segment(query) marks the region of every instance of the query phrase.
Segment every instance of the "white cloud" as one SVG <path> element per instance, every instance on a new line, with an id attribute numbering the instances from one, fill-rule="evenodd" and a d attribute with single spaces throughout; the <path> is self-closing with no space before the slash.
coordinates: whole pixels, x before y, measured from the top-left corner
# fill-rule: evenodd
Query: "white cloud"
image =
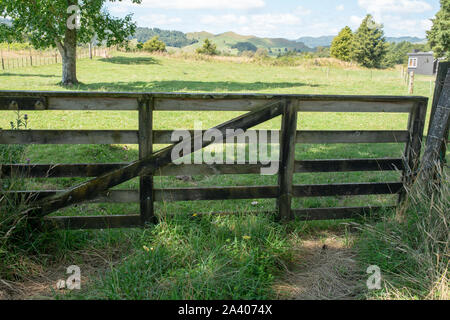
<path id="1" fill-rule="evenodd" d="M 341 4 L 337 6 L 336 9 L 338 11 L 344 11 L 345 7 L 343 4 Z"/>
<path id="2" fill-rule="evenodd" d="M 200 23 L 203 24 L 202 28 L 205 28 L 209 31 L 218 33 L 231 30 L 241 34 L 249 34 L 264 37 L 271 37 L 275 35 L 282 36 L 291 36 L 296 39 L 296 34 L 294 30 L 296 26 L 301 26 L 302 20 L 296 15 L 288 13 L 281 13 L 279 14 L 261 14 L 239 15 L 230 14 L 222 15 L 205 15 L 200 18 Z"/>
<path id="3" fill-rule="evenodd" d="M 283 25 L 294 25 L 299 24 L 301 23 L 301 19 L 295 15 L 291 14 L 257 14 L 255 15 L 251 15 L 249 19 L 253 22 L 251 23 L 263 24 L 268 23 L 266 24 Z"/>
<path id="4" fill-rule="evenodd" d="M 350 27 L 355 28 L 359 27 L 360 26 L 362 21 L 364 18 L 365 17 L 361 17 L 353 15 L 350 18 Z"/>
<path id="5" fill-rule="evenodd" d="M 218 10 L 233 9 L 243 10 L 250 9 L 261 8 L 265 6 L 265 1 L 263 0 L 194 0 L 143 0 L 140 5 L 146 8 L 161 9 L 173 9 L 188 10 L 203 9 L 220 9 Z M 128 0 L 123 3 L 129 6 L 133 4 Z"/>
<path id="6" fill-rule="evenodd" d="M 389 12 L 412 13 L 421 13 L 432 9 L 432 6 L 426 2 L 421 0 L 362 0 L 358 0 L 359 6 L 367 10 L 367 12 L 375 14 L 379 14 L 383 12 Z"/>
<path id="7" fill-rule="evenodd" d="M 226 25 L 230 25 L 237 24 L 242 25 L 248 23 L 249 19 L 245 16 L 241 15 L 240 16 L 232 14 L 229 14 L 225 15 L 218 16 L 212 15 L 206 15 L 202 17 L 201 16 L 200 22 L 204 24 Z"/>
<path id="8" fill-rule="evenodd" d="M 175 24 L 183 22 L 181 21 L 183 20 L 177 17 L 168 17 L 167 15 L 161 14 L 149 14 L 151 15 L 141 16 L 137 19 L 141 22 L 146 25 L 157 26 L 167 26 Z"/>
<path id="9" fill-rule="evenodd" d="M 304 6 L 299 6 L 294 10 L 294 14 L 298 15 L 307 16 L 311 14 L 312 12 L 312 10 L 302 7 Z"/>

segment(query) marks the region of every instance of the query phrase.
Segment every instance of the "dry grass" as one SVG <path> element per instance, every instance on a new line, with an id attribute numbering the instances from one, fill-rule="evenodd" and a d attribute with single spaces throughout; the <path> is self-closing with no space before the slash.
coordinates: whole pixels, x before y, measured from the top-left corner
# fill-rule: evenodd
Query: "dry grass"
<path id="1" fill-rule="evenodd" d="M 438 170 L 442 175 L 440 185 L 437 181 L 416 182 L 408 192 L 408 197 L 404 207 L 399 209 L 396 217 L 389 218 L 377 225 L 367 225 L 360 227 L 363 232 L 360 254 L 366 262 L 380 266 L 383 275 L 384 287 L 382 291 L 369 295 L 369 298 L 386 299 L 421 299 L 450 300 L 449 290 L 450 278 L 448 272 L 450 253 L 449 249 L 450 237 L 450 196 L 448 172 Z"/>
<path id="2" fill-rule="evenodd" d="M 67 291 L 56 288 L 58 280 L 65 279 L 69 276 L 66 272 L 67 263 L 59 262 L 49 265 L 45 269 L 41 267 L 31 272 L 32 276 L 26 277 L 18 281 L 11 281 L 0 279 L 0 300 L 29 300 L 54 299 L 56 290 L 62 293 Z M 128 251 L 118 247 L 101 250 L 93 247 L 71 253 L 72 260 L 75 256 L 81 271 L 81 278 L 82 288 L 89 285 L 92 280 L 97 279 L 123 260 Z"/>
<path id="3" fill-rule="evenodd" d="M 340 235 L 327 234 L 323 237 L 318 239 L 316 238 L 302 241 L 298 248 L 298 255 L 296 259 L 297 265 L 293 270 L 287 272 L 286 276 L 275 285 L 275 290 L 278 294 L 278 298 L 282 299 L 305 300 L 330 300 L 355 299 L 361 293 L 361 275 L 355 258 L 356 254 L 352 247 L 352 241 Z"/>

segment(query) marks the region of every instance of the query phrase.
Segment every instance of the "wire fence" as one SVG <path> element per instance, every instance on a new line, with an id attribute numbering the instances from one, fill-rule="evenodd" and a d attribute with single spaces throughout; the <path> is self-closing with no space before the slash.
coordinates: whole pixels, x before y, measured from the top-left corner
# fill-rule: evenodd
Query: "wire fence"
<path id="1" fill-rule="evenodd" d="M 59 52 L 56 50 L 39 51 L 35 50 L 20 50 L 16 51 L 12 50 L 0 50 L 0 66 L 1 70 L 9 70 L 28 67 L 49 65 L 62 63 L 62 58 Z M 77 59 L 99 57 L 107 58 L 111 49 L 98 47 L 95 47 L 91 49 L 85 48 L 77 48 Z"/>

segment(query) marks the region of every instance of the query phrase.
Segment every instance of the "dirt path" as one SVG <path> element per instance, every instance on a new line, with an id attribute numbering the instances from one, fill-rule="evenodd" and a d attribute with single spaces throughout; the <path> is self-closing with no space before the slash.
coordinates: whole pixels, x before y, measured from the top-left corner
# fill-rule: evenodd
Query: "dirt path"
<path id="1" fill-rule="evenodd" d="M 355 259 L 355 253 L 351 246 L 351 241 L 347 238 L 343 236 L 332 234 L 328 234 L 321 236 L 301 241 L 298 250 L 298 255 L 296 259 L 298 263 L 292 270 L 288 271 L 284 277 L 275 284 L 275 289 L 280 299 L 304 300 L 333 299 L 331 300 L 348 299 L 356 299 L 361 294 L 364 282 L 362 273 L 358 269 Z"/>
<path id="2" fill-rule="evenodd" d="M 71 264 L 65 263 L 60 263 L 48 267 L 45 271 L 40 272 L 36 276 L 20 281 L 13 282 L 0 279 L 0 300 L 45 300 L 54 299 L 55 292 L 64 293 L 64 290 L 58 289 L 57 284 L 59 280 L 63 280 L 70 276 L 66 273 L 67 267 Z M 86 286 L 90 280 L 97 278 L 123 259 L 124 253 L 112 250 L 108 253 L 92 248 L 85 251 L 77 251 L 76 254 L 79 262 L 78 264 L 81 270 L 81 280 L 82 286 Z"/>

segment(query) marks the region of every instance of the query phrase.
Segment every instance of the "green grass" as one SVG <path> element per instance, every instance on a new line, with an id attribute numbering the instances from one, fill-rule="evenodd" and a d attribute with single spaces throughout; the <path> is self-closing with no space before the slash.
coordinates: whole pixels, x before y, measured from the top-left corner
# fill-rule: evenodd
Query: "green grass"
<path id="1" fill-rule="evenodd" d="M 293 248 L 288 243 L 288 238 L 303 231 L 306 225 L 332 227 L 338 222 L 296 223 L 294 229 L 288 231 L 265 216 L 208 217 L 192 218 L 193 213 L 231 211 L 242 213 L 248 211 L 269 211 L 275 209 L 275 201 L 266 199 L 252 205 L 253 200 L 156 203 L 156 211 L 164 222 L 148 230 L 106 231 L 58 231 L 47 236 L 56 242 L 33 253 L 35 257 L 54 255 L 46 264 L 61 262 L 84 262 L 76 252 L 85 248 L 101 248 L 107 252 L 113 248 L 132 249 L 126 259 L 76 298 L 203 298 L 207 299 L 228 298 L 271 298 L 270 284 L 283 265 L 290 262 Z M 223 92 L 394 95 L 405 95 L 407 90 L 399 71 L 331 68 L 328 76 L 324 67 L 286 67 L 222 61 L 196 61 L 165 56 L 151 56 L 119 54 L 110 59 L 83 59 L 78 62 L 78 79 L 83 83 L 70 90 L 106 91 Z M 138 156 L 137 145 L 28 145 L 20 160 L 35 163 L 123 162 L 135 160 Z M 28 112 L 29 129 L 137 129 L 138 123 L 137 112 L 103 111 L 48 111 L 42 112 Z M 299 115 L 299 128 L 306 130 L 405 130 L 407 122 L 407 114 L 325 114 L 303 113 Z M 402 144 L 341 144 L 337 145 L 296 145 L 296 159 L 369 158 L 386 157 L 401 157 L 404 148 Z M 0 73 L 0 88 L 14 90 L 67 90 L 57 84 L 60 79 L 60 65 L 45 66 L 19 69 Z M 194 186 L 275 185 L 277 180 L 276 176 L 245 175 L 207 176 L 195 176 L 192 181 L 184 182 L 171 177 L 155 177 L 156 188 Z M 155 112 L 154 129 L 192 129 L 196 120 L 202 120 L 205 129 L 241 114 L 237 112 Z M 350 173 L 296 174 L 293 179 L 295 184 L 392 181 L 400 179 L 398 173 L 352 172 Z M 323 197 L 311 199 L 295 199 L 294 207 L 354 206 L 361 205 L 389 205 L 397 200 L 391 196 L 361 196 L 357 197 Z M 83 205 L 59 211 L 56 215 L 83 215 L 136 214 L 139 209 L 137 204 L 95 204 Z M 23 182 L 29 189 L 65 189 L 84 180 L 75 178 L 59 179 L 30 179 Z M 417 76 L 415 95 L 431 96 L 430 77 Z M 0 119 L 0 127 L 9 128 L 9 122 L 15 118 L 14 112 L 2 111 Z M 276 129 L 280 127 L 280 118 L 263 123 L 257 128 Z M 134 178 L 118 188 L 138 188 L 138 181 Z M 155 250 L 148 253 L 142 249 L 144 245 Z M 244 234 L 250 236 L 248 240 L 243 239 Z"/>
<path id="2" fill-rule="evenodd" d="M 123 263 L 97 282 L 94 287 L 74 295 L 73 298 L 100 299 L 262 299 L 271 297 L 270 285 L 276 275 L 280 273 L 280 266 L 291 260 L 292 250 L 287 240 L 285 227 L 272 221 L 271 217 L 247 215 L 228 217 L 192 217 L 179 215 L 160 223 L 154 228 L 144 231 L 139 240 L 134 243 L 135 251 Z"/>

